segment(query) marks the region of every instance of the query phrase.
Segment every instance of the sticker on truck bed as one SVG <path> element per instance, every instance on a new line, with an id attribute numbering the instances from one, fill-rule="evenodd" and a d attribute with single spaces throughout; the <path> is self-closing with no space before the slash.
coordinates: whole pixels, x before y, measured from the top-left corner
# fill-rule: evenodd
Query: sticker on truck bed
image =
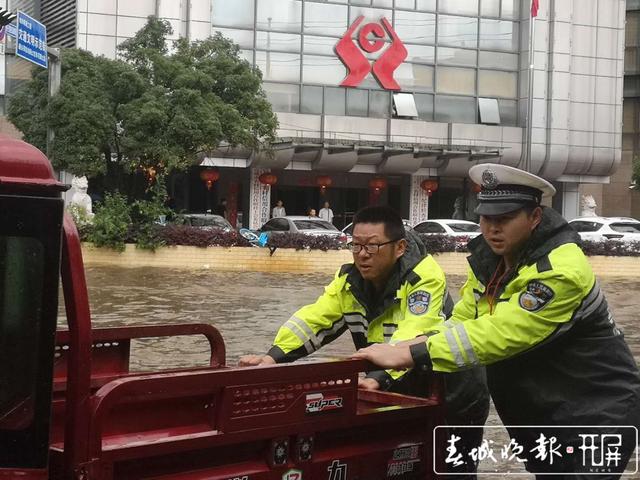
<path id="1" fill-rule="evenodd" d="M 333 410 L 340 409 L 343 407 L 343 398 L 336 395 L 325 395 L 322 393 L 306 394 L 306 413 L 316 413 Z"/>
<path id="2" fill-rule="evenodd" d="M 420 445 L 409 445 L 394 449 L 392 456 L 387 465 L 387 478 L 401 478 L 405 475 L 410 474 L 417 471 L 421 462 L 420 455 Z"/>

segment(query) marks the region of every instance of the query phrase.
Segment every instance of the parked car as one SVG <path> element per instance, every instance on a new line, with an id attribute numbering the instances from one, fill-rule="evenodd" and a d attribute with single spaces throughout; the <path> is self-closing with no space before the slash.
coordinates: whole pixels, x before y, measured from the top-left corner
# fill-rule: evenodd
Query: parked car
<path id="1" fill-rule="evenodd" d="M 222 216 L 213 214 L 189 214 L 178 215 L 176 223 L 208 230 L 219 230 L 225 232 L 230 232 L 234 230 L 231 224 Z"/>
<path id="2" fill-rule="evenodd" d="M 582 217 L 571 220 L 569 223 L 579 234 L 583 240 L 598 241 L 604 241 L 612 239 L 624 241 L 640 241 L 640 221 L 627 217 L 601 217 L 594 216 L 590 217 Z"/>
<path id="3" fill-rule="evenodd" d="M 258 234 L 265 232 L 269 234 L 284 232 L 295 233 L 299 233 L 312 236 L 326 236 L 337 237 L 342 241 L 346 241 L 346 236 L 331 223 L 316 217 L 300 216 L 288 216 L 271 219 L 267 222 L 258 230 Z"/>
<path id="4" fill-rule="evenodd" d="M 342 233 L 346 236 L 346 244 L 350 244 L 352 240 L 353 227 L 353 223 L 351 223 L 342 229 Z M 403 219 L 403 223 L 406 231 L 411 230 L 413 229 L 411 224 L 408 219 Z"/>
<path id="5" fill-rule="evenodd" d="M 481 233 L 479 224 L 470 221 L 450 219 L 435 219 L 422 222 L 416 225 L 413 229 L 420 234 L 440 234 L 457 237 L 470 239 L 482 234 Z"/>

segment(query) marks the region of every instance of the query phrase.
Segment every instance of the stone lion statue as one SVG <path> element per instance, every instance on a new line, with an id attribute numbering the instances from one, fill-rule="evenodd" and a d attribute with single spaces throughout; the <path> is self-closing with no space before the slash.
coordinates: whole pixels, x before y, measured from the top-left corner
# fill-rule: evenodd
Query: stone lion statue
<path id="1" fill-rule="evenodd" d="M 87 194 L 88 184 L 87 176 L 76 177 L 73 178 L 71 183 L 75 191 L 70 202 L 70 204 L 84 210 L 89 218 L 93 217 L 91 197 Z"/>
<path id="2" fill-rule="evenodd" d="M 465 220 L 464 205 L 464 199 L 461 195 L 455 199 L 454 204 L 454 211 L 452 215 L 452 219 L 461 220 Z"/>
<path id="3" fill-rule="evenodd" d="M 582 204 L 581 216 L 586 217 L 593 216 L 597 216 L 596 211 L 597 203 L 592 195 L 583 195 L 581 204 Z"/>

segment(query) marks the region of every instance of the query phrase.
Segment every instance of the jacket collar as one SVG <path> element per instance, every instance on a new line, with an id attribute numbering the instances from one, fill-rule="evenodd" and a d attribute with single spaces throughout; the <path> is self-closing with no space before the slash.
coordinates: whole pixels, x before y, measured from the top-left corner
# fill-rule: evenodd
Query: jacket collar
<path id="1" fill-rule="evenodd" d="M 580 237 L 559 213 L 549 207 L 543 207 L 542 221 L 534 231 L 522 252 L 516 271 L 522 266 L 531 265 L 547 255 L 553 250 L 566 243 L 574 243 L 579 244 Z M 471 254 L 467 259 L 476 277 L 486 286 L 498 266 L 501 257 L 493 253 L 482 235 L 470 241 L 468 245 Z"/>

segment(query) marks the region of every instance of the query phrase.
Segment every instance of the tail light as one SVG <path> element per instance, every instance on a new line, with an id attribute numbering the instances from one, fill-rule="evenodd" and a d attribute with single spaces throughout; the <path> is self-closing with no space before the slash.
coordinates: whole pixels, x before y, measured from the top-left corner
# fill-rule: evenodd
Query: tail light
<path id="1" fill-rule="evenodd" d="M 340 242 L 346 243 L 348 239 L 348 237 L 344 234 L 343 234 L 338 237 Z"/>

